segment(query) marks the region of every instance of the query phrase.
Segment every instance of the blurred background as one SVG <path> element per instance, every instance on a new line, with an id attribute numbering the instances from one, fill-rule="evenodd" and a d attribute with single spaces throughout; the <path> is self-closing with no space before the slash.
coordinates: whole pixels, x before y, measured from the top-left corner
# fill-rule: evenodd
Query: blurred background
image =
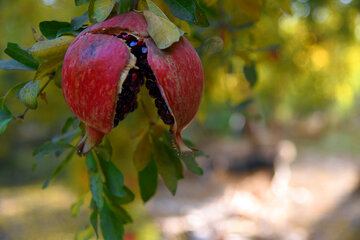
<path id="1" fill-rule="evenodd" d="M 179 21 L 175 22 L 184 29 L 203 60 L 205 74 L 205 88 L 203 101 L 197 117 L 183 134 L 193 141 L 206 155 L 196 159 L 206 172 L 200 177 L 186 171 L 185 179 L 181 180 L 175 198 L 170 194 L 161 182 L 154 198 L 145 205 L 140 201 L 136 171 L 132 161 L 132 154 L 138 140 L 133 135 L 143 124 L 139 110 L 130 115 L 109 135 L 114 151 L 113 160 L 125 175 L 126 183 L 135 193 L 137 200 L 126 207 L 134 219 L 134 223 L 127 225 L 126 239 L 146 240 L 169 239 L 202 240 L 360 240 L 360 187 L 359 183 L 360 95 L 360 2 L 355 0 L 203 0 L 202 4 L 210 19 L 211 27 L 201 28 Z M 36 159 L 32 154 L 33 149 L 60 133 L 62 125 L 71 114 L 65 103 L 60 89 L 51 83 L 46 91 L 47 101 L 41 101 L 37 110 L 28 112 L 23 123 L 11 123 L 5 133 L 0 136 L 0 239 L 74 239 L 75 233 L 87 227 L 89 214 L 88 202 L 81 207 L 77 217 L 72 217 L 72 204 L 83 198 L 89 201 L 88 179 L 83 159 L 75 157 L 60 176 L 45 191 L 40 188 L 62 159 L 51 156 L 44 158 L 33 172 L 32 167 Z M 0 0 L 0 59 L 9 59 L 3 52 L 7 42 L 15 42 L 27 49 L 34 43 L 32 28 L 38 31 L 38 23 L 47 20 L 67 21 L 86 12 L 86 5 L 75 7 L 73 0 Z M 10 71 L 0 70 L 0 95 L 19 82 L 32 79 L 34 72 Z M 10 97 L 7 104 L 13 112 L 20 114 L 25 109 L 16 97 Z M 155 1 L 169 15 L 169 10 L 162 1 Z"/>

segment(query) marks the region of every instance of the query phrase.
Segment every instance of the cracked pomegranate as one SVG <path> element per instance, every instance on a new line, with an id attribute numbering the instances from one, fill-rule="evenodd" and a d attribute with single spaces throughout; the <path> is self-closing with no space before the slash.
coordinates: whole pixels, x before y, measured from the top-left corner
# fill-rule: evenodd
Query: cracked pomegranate
<path id="1" fill-rule="evenodd" d="M 174 138 L 175 145 L 184 155 L 193 151 L 182 142 L 181 131 L 190 123 L 197 113 L 201 100 L 203 88 L 203 71 L 200 59 L 191 44 L 183 37 L 166 50 L 159 50 L 147 32 L 147 23 L 141 14 L 131 12 L 126 14 L 119 15 L 104 22 L 96 24 L 88 28 L 78 35 L 69 47 L 65 56 L 62 71 L 62 86 L 65 99 L 74 114 L 87 125 L 86 133 L 78 146 L 78 154 L 83 155 L 100 143 L 104 135 L 108 133 L 122 121 L 126 116 L 138 107 L 137 96 L 144 81 L 150 96 L 155 98 L 155 105 L 158 110 L 158 114 L 165 124 L 170 125 L 170 130 Z"/>

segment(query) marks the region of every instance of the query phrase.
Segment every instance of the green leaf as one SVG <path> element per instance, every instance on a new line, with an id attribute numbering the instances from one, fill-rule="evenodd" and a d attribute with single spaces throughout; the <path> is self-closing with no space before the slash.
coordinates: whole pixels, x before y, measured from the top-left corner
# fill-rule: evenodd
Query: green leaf
<path id="1" fill-rule="evenodd" d="M 145 10 L 144 15 L 146 19 L 148 25 L 147 28 L 149 34 L 152 38 L 156 44 L 159 49 L 165 49 L 169 47 L 174 43 L 178 41 L 183 34 L 183 32 L 173 23 L 167 19 L 156 15 L 153 13 L 149 11 Z"/>
<path id="2" fill-rule="evenodd" d="M 188 170 L 198 175 L 203 175 L 203 170 L 197 163 L 194 155 L 192 154 L 190 155 L 181 155 L 180 158 L 182 159 L 186 166 Z"/>
<path id="3" fill-rule="evenodd" d="M 90 216 L 90 223 L 92 226 L 96 234 L 97 238 L 98 238 L 98 209 L 97 211 L 95 200 L 94 202 L 93 197 L 90 204 L 90 206 L 93 210 L 91 215 Z"/>
<path id="4" fill-rule="evenodd" d="M 110 142 L 108 138 L 106 137 L 104 137 L 102 143 L 94 149 L 98 157 L 102 159 L 107 161 L 111 161 L 112 153 L 112 147 Z"/>
<path id="5" fill-rule="evenodd" d="M 203 27 L 207 27 L 209 26 L 209 22 L 206 15 L 205 11 L 200 7 L 198 3 L 196 5 L 195 16 L 196 14 L 196 21 L 194 23 L 199 26 Z"/>
<path id="6" fill-rule="evenodd" d="M 22 101 L 25 106 L 32 109 L 36 109 L 38 104 L 37 100 L 39 88 L 39 81 L 33 82 L 34 81 L 30 81 L 25 85 L 24 85 L 18 93 L 18 98 Z"/>
<path id="7" fill-rule="evenodd" d="M 75 217 L 78 216 L 80 208 L 84 203 L 85 199 L 85 198 L 87 194 L 82 195 L 80 198 L 79 198 L 77 202 L 76 202 L 71 205 L 71 215 Z"/>
<path id="8" fill-rule="evenodd" d="M 122 174 L 113 163 L 113 162 L 105 160 L 100 157 L 99 158 L 99 159 L 103 174 L 104 174 L 106 181 L 105 183 L 109 190 L 112 194 L 118 197 L 122 197 L 126 195 L 126 193 L 123 188 L 124 184 L 124 178 Z"/>
<path id="9" fill-rule="evenodd" d="M 70 128 L 71 127 L 72 127 L 74 122 L 77 118 L 74 116 L 67 118 L 66 122 L 65 123 L 62 128 L 61 133 L 63 134 L 67 132 Z"/>
<path id="10" fill-rule="evenodd" d="M 5 105 L 4 105 L 2 109 L 0 109 L 0 134 L 2 134 L 6 129 L 8 125 L 11 121 L 13 118 L 11 113 Z"/>
<path id="11" fill-rule="evenodd" d="M 71 23 L 70 23 L 73 30 L 79 30 L 85 23 L 89 21 L 88 11 L 87 13 L 86 11 L 83 15 L 76 17 L 71 20 Z"/>
<path id="12" fill-rule="evenodd" d="M 17 92 L 26 85 L 29 81 L 25 82 L 23 82 L 19 83 L 13 87 L 8 90 L 4 96 L 0 98 L 0 109 L 4 109 L 4 105 L 7 98 L 10 94 Z"/>
<path id="13" fill-rule="evenodd" d="M 67 49 L 70 44 L 74 39 L 74 36 L 62 36 L 55 39 L 50 40 L 46 40 L 37 42 L 28 50 L 31 55 L 38 59 L 44 60 L 55 59 L 62 59 L 65 55 Z"/>
<path id="14" fill-rule="evenodd" d="M 75 149 L 73 149 L 66 157 L 56 168 L 52 174 L 46 181 L 43 185 L 42 188 L 43 189 L 47 188 L 51 180 L 52 180 L 60 174 L 64 169 L 68 163 L 69 163 L 73 156 L 75 152 Z"/>
<path id="15" fill-rule="evenodd" d="M 49 154 L 57 151 L 60 150 L 71 148 L 75 148 L 72 145 L 66 142 L 62 141 L 54 142 L 49 141 L 47 142 L 46 142 L 38 148 L 34 149 L 33 156 L 36 156 L 42 154 Z"/>
<path id="16" fill-rule="evenodd" d="M 188 21 L 194 22 L 197 20 L 196 17 L 196 1 L 194 0 L 165 0 L 165 2 L 169 5 L 171 13 L 176 17 L 183 20 Z"/>
<path id="17" fill-rule="evenodd" d="M 36 163 L 33 164 L 33 170 L 32 168 L 33 172 L 37 166 L 37 164 L 41 161 L 43 157 L 51 153 L 55 153 L 59 151 L 62 151 L 69 148 L 74 148 L 72 145 L 67 142 L 60 140 L 55 142 L 51 141 L 46 142 L 38 148 L 34 149 L 33 156 L 38 156 Z"/>
<path id="18" fill-rule="evenodd" d="M 122 197 L 118 197 L 114 195 L 110 192 L 106 186 L 104 188 L 104 192 L 105 194 L 109 199 L 113 205 L 118 205 L 127 204 L 133 201 L 135 197 L 134 193 L 128 188 L 129 187 L 124 186 L 124 190 L 126 195 Z"/>
<path id="19" fill-rule="evenodd" d="M 0 60 L 0 69 L 7 70 L 18 70 L 33 71 L 37 69 L 25 65 L 13 59 L 8 59 L 10 60 Z"/>
<path id="20" fill-rule="evenodd" d="M 75 0 L 75 5 L 78 6 L 79 6 L 85 3 L 87 3 L 91 0 Z"/>
<path id="21" fill-rule="evenodd" d="M 90 152 L 86 155 L 85 162 L 86 166 L 88 171 L 91 171 L 96 172 L 97 170 L 97 164 L 94 156 L 92 152 Z"/>
<path id="22" fill-rule="evenodd" d="M 116 207 L 112 205 L 113 209 L 113 211 L 115 214 L 118 220 L 120 220 L 122 224 L 127 224 L 132 222 L 132 218 L 131 217 L 124 208 L 118 205 Z"/>
<path id="23" fill-rule="evenodd" d="M 130 12 L 129 11 L 131 7 L 132 3 L 133 0 L 115 0 L 118 5 L 118 12 L 119 14 L 124 13 Z"/>
<path id="24" fill-rule="evenodd" d="M 56 38 L 63 36 L 72 35 L 76 36 L 77 35 L 78 35 L 83 29 L 74 30 L 72 26 L 68 27 L 59 29 L 56 35 Z"/>
<path id="25" fill-rule="evenodd" d="M 89 8 L 88 12 L 89 20 L 92 22 L 101 22 L 105 20 L 110 14 L 115 4 L 115 0 L 90 0 Z"/>
<path id="26" fill-rule="evenodd" d="M 62 77 L 61 79 L 62 73 L 62 63 L 57 69 L 53 79 L 54 82 L 57 87 L 62 88 Z"/>
<path id="27" fill-rule="evenodd" d="M 179 159 L 176 155 L 174 150 L 169 150 L 168 146 L 166 146 L 161 138 L 156 137 L 155 135 L 151 134 L 151 137 L 153 144 L 154 157 L 158 171 L 164 181 L 166 186 L 174 196 L 176 192 L 178 180 L 183 178 L 182 171 L 182 165 Z"/>
<path id="28" fill-rule="evenodd" d="M 236 111 L 241 112 L 245 110 L 253 103 L 254 103 L 254 99 L 250 99 L 252 98 L 248 99 L 247 99 L 241 102 L 241 103 L 236 106 L 235 105 L 234 111 Z"/>
<path id="29" fill-rule="evenodd" d="M 104 239 L 107 240 L 123 239 L 124 235 L 124 227 L 122 223 L 111 210 L 107 202 L 105 201 L 104 207 L 102 209 L 100 213 L 100 224 Z"/>
<path id="30" fill-rule="evenodd" d="M 137 170 L 140 171 L 142 170 L 147 166 L 151 159 L 151 145 L 149 132 L 147 131 L 138 143 L 135 150 L 134 155 L 134 159 L 133 157 L 134 164 Z"/>
<path id="31" fill-rule="evenodd" d="M 66 22 L 52 21 L 42 21 L 44 22 L 40 22 L 39 27 L 40 30 L 43 35 L 48 39 L 55 39 L 57 36 L 59 30 L 63 28 L 72 27 L 70 23 Z"/>
<path id="32" fill-rule="evenodd" d="M 39 65 L 37 61 L 25 50 L 21 48 L 15 43 L 10 43 L 10 41 L 7 45 L 6 49 L 4 51 L 7 55 L 19 62 L 33 69 L 37 69 Z"/>
<path id="33" fill-rule="evenodd" d="M 94 200 L 98 209 L 102 210 L 104 205 L 103 190 L 103 185 L 100 173 L 98 172 L 96 173 L 91 171 L 89 172 L 90 184 L 90 189 Z"/>
<path id="34" fill-rule="evenodd" d="M 91 226 L 88 226 L 87 228 L 76 233 L 75 238 L 75 240 L 90 240 L 94 235 L 94 231 Z"/>
<path id="35" fill-rule="evenodd" d="M 256 83 L 258 78 L 257 75 L 256 67 L 255 62 L 252 61 L 250 66 L 245 65 L 243 68 L 243 71 L 247 81 L 249 82 L 250 86 L 250 87 L 254 87 Z"/>
<path id="36" fill-rule="evenodd" d="M 155 161 L 153 160 L 149 162 L 149 163 L 143 170 L 138 172 L 138 177 L 141 196 L 142 199 L 144 203 L 148 201 L 156 192 L 158 181 L 158 173 Z"/>

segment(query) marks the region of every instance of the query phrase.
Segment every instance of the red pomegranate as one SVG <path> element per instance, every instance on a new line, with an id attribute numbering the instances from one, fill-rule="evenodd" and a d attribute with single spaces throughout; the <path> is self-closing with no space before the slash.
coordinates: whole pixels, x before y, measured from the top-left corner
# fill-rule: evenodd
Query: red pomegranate
<path id="1" fill-rule="evenodd" d="M 104 22 L 95 24 L 82 32 L 76 37 L 69 47 L 64 58 L 62 73 L 62 87 L 65 100 L 73 113 L 87 125 L 86 133 L 78 146 L 78 154 L 84 155 L 101 142 L 104 135 L 108 133 L 131 112 L 137 108 L 137 95 L 140 90 L 141 85 L 145 83 L 150 95 L 154 98 L 158 113 L 165 124 L 168 124 L 178 150 L 184 154 L 191 153 L 191 149 L 184 144 L 181 135 L 182 130 L 194 119 L 199 107 L 203 90 L 203 71 L 201 62 L 195 50 L 185 37 L 181 37 L 180 40 L 167 49 L 159 50 L 147 32 L 147 24 L 144 17 L 138 13 L 131 12 L 116 16 Z"/>

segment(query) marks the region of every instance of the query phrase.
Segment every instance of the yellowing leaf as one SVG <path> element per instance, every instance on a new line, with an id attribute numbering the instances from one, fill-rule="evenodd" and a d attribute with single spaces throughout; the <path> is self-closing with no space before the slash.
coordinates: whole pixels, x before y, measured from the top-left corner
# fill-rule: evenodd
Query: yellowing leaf
<path id="1" fill-rule="evenodd" d="M 280 0 L 280 4 L 281 8 L 282 9 L 287 13 L 291 15 L 292 14 L 291 5 L 290 1 L 288 0 Z"/>
<path id="2" fill-rule="evenodd" d="M 151 159 L 151 146 L 149 132 L 147 131 L 143 136 L 137 145 L 134 154 L 134 160 L 133 158 L 134 164 L 135 166 L 138 171 L 142 171 L 149 163 Z"/>
<path id="3" fill-rule="evenodd" d="M 63 36 L 58 38 L 51 40 L 40 41 L 34 44 L 28 51 L 31 55 L 39 59 L 48 60 L 48 59 L 59 58 L 63 58 L 65 54 L 68 47 L 73 40 L 75 36 Z"/>
<path id="4" fill-rule="evenodd" d="M 259 0 L 237 0 L 238 6 L 239 6 L 239 10 L 243 12 L 250 17 L 255 21 L 259 20 L 260 15 L 262 8 L 262 2 Z"/>
<path id="5" fill-rule="evenodd" d="M 179 41 L 180 37 L 183 35 L 176 25 L 167 19 L 156 15 L 153 13 L 149 11 L 144 11 L 144 15 L 146 19 L 148 26 L 147 30 L 159 49 L 165 49 L 169 47 L 174 43 L 178 41 Z"/>
<path id="6" fill-rule="evenodd" d="M 105 20 L 110 14 L 113 8 L 114 8 L 115 2 L 114 0 L 92 0 L 89 5 L 89 11 L 88 9 L 89 16 L 89 20 L 92 22 L 101 22 Z"/>
<path id="7" fill-rule="evenodd" d="M 37 70 L 35 75 L 34 80 L 40 79 L 47 75 L 55 73 L 55 72 L 57 69 L 62 63 L 63 58 L 53 58 L 55 59 L 51 59 L 41 64 Z"/>
<path id="8" fill-rule="evenodd" d="M 146 0 L 149 10 L 153 13 L 160 17 L 162 17 L 169 20 L 168 18 L 158 6 L 151 0 Z"/>

